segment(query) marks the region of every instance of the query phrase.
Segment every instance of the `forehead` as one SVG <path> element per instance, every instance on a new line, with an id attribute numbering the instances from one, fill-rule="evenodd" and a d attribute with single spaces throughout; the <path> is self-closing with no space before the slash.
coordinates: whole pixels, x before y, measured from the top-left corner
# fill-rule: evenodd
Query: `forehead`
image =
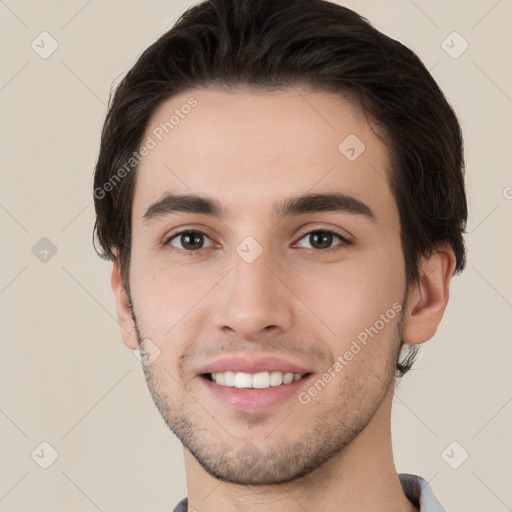
<path id="1" fill-rule="evenodd" d="M 284 90 L 267 92 L 193 89 L 170 98 L 155 111 L 146 129 L 144 143 L 151 148 L 141 161 L 137 171 L 133 209 L 134 219 L 142 217 L 146 207 L 167 192 L 182 194 L 205 194 L 219 199 L 233 215 L 258 215 L 284 197 L 311 192 L 339 191 L 372 203 L 377 211 L 395 207 L 386 176 L 389 166 L 388 152 L 383 141 L 376 135 L 363 112 L 353 102 L 331 93 L 292 88 Z"/>

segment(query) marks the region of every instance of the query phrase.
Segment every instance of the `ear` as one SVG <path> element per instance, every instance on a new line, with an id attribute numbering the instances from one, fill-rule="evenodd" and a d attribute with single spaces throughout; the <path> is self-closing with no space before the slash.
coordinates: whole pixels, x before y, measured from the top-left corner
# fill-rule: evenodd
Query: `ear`
<path id="1" fill-rule="evenodd" d="M 408 296 L 407 306 L 404 318 L 403 339 L 406 344 L 420 344 L 432 338 L 436 332 L 445 312 L 449 297 L 449 290 L 451 279 L 456 263 L 456 259 L 452 248 L 443 246 L 428 257 L 422 257 L 420 268 L 420 280 L 411 289 Z"/>
<path id="2" fill-rule="evenodd" d="M 129 348 L 133 350 L 137 349 L 139 344 L 134 321 L 132 317 L 132 312 L 129 303 L 128 295 L 122 283 L 120 269 L 117 257 L 113 262 L 113 266 L 111 280 L 111 285 L 115 298 L 118 321 L 120 326 L 123 343 Z"/>

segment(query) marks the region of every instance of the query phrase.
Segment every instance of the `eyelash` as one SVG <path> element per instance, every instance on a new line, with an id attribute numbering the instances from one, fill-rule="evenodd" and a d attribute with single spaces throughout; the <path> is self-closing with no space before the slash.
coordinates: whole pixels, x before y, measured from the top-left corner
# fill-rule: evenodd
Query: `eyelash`
<path id="1" fill-rule="evenodd" d="M 353 243 L 340 233 L 334 230 L 324 229 L 315 229 L 302 234 L 298 241 L 299 241 L 309 235 L 316 233 L 325 233 L 334 235 L 340 239 L 342 243 L 327 249 L 309 249 L 313 251 L 325 254 L 330 254 L 342 250 L 344 247 Z M 173 234 L 170 237 L 166 238 L 162 244 L 165 247 L 171 247 L 173 252 L 179 255 L 195 256 L 205 248 L 193 250 L 178 249 L 170 245 L 170 242 L 174 239 L 184 234 L 198 234 L 203 235 L 209 238 L 207 234 L 199 230 L 187 229 Z"/>

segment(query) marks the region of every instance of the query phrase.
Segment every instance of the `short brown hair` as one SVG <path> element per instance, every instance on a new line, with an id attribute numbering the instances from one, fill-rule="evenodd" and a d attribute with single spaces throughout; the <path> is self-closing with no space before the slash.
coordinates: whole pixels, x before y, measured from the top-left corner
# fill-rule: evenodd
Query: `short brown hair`
<path id="1" fill-rule="evenodd" d="M 102 134 L 100 151 L 94 175 L 95 231 L 101 250 L 97 253 L 105 259 L 114 260 L 113 248 L 117 250 L 123 283 L 129 295 L 129 273 L 131 242 L 131 215 L 137 165 L 105 193 L 105 187 L 139 147 L 151 116 L 164 101 L 177 94 L 196 87 L 251 88 L 268 91 L 304 83 L 315 90 L 339 93 L 356 101 L 384 135 L 392 165 L 388 177 L 399 211 L 407 285 L 419 280 L 419 259 L 446 243 L 452 247 L 456 258 L 455 274 L 465 268 L 465 248 L 463 236 L 467 220 L 462 133 L 456 116 L 436 82 L 417 56 L 408 47 L 376 30 L 368 20 L 348 8 L 323 0 L 207 0 L 188 9 L 171 29 L 145 50 L 121 82 L 111 98 Z M 412 347 L 406 357 L 397 363 L 398 377 L 410 370 L 417 347 Z"/>

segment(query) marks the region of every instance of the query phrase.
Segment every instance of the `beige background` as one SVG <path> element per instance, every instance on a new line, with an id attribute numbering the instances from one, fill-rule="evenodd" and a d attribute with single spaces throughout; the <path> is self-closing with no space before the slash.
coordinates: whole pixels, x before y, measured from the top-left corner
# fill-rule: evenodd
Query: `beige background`
<path id="1" fill-rule="evenodd" d="M 175 22 L 180 13 L 194 1 L 40 1 L 0 0 L 0 35 L 3 51 L 0 80 L 1 154 L 0 222 L 2 237 L 0 256 L 0 296 L 2 356 L 0 364 L 0 512 L 88 511 L 169 511 L 186 494 L 181 445 L 168 430 L 149 397 L 139 360 L 121 342 L 110 285 L 111 264 L 100 260 L 93 251 L 91 239 L 94 218 L 92 176 L 111 83 L 127 71 L 140 53 Z M 467 271 L 454 279 L 449 307 L 437 335 L 424 346 L 416 367 L 397 388 L 393 414 L 393 438 L 397 470 L 425 476 L 446 509 L 456 512 L 500 512 L 512 509 L 512 409 L 511 344 L 512 282 L 511 261 L 512 175 L 511 170 L 512 100 L 512 2 L 508 0 L 448 1 L 444 0 L 346 1 L 342 3 L 368 17 L 378 28 L 415 50 L 436 78 L 460 117 L 465 136 L 470 214 L 467 240 L 469 255 Z M 59 45 L 54 54 L 43 60 L 30 46 L 43 30 L 49 32 Z M 470 47 L 455 60 L 440 45 L 452 31 L 458 31 Z M 58 248 L 56 254 L 43 263 L 31 249 L 45 236 Z M 51 450 L 40 443 L 46 440 L 59 455 L 47 470 L 35 463 L 49 460 Z M 456 470 L 449 466 L 461 463 L 466 450 L 469 456 Z M 452 45 L 457 50 L 463 42 L 457 39 Z"/>

